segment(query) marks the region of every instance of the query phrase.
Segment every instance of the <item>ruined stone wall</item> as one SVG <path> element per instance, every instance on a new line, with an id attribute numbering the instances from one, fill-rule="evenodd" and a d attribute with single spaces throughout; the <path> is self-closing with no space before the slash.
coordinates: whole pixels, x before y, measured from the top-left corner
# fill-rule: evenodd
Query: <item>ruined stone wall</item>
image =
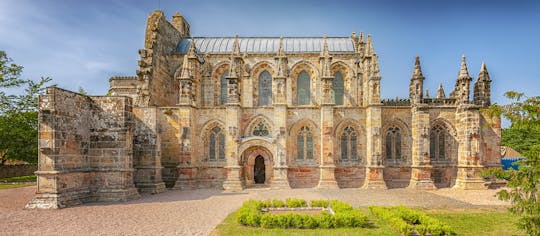
<path id="1" fill-rule="evenodd" d="M 133 98 L 131 99 L 136 99 L 137 93 L 137 77 L 111 77 L 109 80 L 109 95 L 114 96 L 127 96 Z"/>
<path id="2" fill-rule="evenodd" d="M 162 179 L 161 152 L 161 137 L 159 134 L 160 126 L 159 122 L 161 113 L 158 108 L 154 107 L 137 108 L 133 109 L 135 130 L 134 131 L 134 157 L 135 179 L 135 183 L 140 192 L 158 193 L 162 192 L 166 189 Z"/>
<path id="3" fill-rule="evenodd" d="M 45 95 L 40 96 L 39 107 L 39 152 L 37 178 L 38 187 L 37 194 L 27 206 L 27 208 L 59 208 L 91 201 L 126 200 L 139 196 L 133 185 L 131 155 L 131 99 L 124 97 L 90 97 L 53 87 L 48 87 Z"/>
<path id="4" fill-rule="evenodd" d="M 145 49 L 141 50 L 141 59 L 139 63 L 140 68 L 139 79 L 146 84 L 146 88 L 148 92 L 149 99 L 148 103 L 142 102 L 141 105 L 171 106 L 177 104 L 178 98 L 178 86 L 173 77 L 176 69 L 180 63 L 171 63 L 169 55 L 174 51 L 181 37 L 177 29 L 170 23 L 166 19 L 163 12 L 158 10 L 152 13 L 148 18 L 145 37 Z"/>
<path id="5" fill-rule="evenodd" d="M 484 166 L 488 168 L 493 167 L 500 168 L 501 166 L 501 126 L 501 120 L 499 116 L 491 117 L 486 110 L 480 110 L 480 127 L 481 133 L 480 152 L 481 160 Z"/>

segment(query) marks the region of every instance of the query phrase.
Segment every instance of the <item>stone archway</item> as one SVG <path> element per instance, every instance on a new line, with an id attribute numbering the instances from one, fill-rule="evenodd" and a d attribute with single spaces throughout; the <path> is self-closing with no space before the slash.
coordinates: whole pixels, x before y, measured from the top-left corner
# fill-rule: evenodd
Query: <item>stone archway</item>
<path id="1" fill-rule="evenodd" d="M 243 180 L 247 188 L 257 185 L 262 184 L 268 184 L 271 182 L 273 175 L 273 160 L 272 155 L 270 151 L 264 147 L 260 146 L 253 146 L 244 150 L 241 157 L 243 168 Z"/>

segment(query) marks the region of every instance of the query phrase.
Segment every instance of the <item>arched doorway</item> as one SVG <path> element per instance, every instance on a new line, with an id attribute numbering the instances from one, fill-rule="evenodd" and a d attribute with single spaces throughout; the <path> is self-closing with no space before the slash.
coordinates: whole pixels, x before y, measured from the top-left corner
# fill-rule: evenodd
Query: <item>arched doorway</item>
<path id="1" fill-rule="evenodd" d="M 243 167 L 242 176 L 243 174 L 243 181 L 246 187 L 265 186 L 272 182 L 273 172 L 273 161 L 272 154 L 266 147 L 260 146 L 251 146 L 242 151 L 240 166 L 241 164 Z"/>
<path id="2" fill-rule="evenodd" d="M 255 158 L 254 171 L 254 180 L 255 184 L 264 184 L 265 182 L 266 177 L 265 174 L 265 169 L 264 158 L 260 155 L 259 155 Z"/>

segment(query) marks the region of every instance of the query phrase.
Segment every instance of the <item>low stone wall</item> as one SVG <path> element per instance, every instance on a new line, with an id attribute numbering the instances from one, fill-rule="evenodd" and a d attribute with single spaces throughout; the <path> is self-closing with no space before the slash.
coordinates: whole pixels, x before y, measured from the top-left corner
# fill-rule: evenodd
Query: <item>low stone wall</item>
<path id="1" fill-rule="evenodd" d="M 12 177 L 23 176 L 34 175 L 34 173 L 37 169 L 37 165 L 33 164 L 21 164 L 17 165 L 6 165 L 0 166 L 0 178 L 7 178 Z"/>

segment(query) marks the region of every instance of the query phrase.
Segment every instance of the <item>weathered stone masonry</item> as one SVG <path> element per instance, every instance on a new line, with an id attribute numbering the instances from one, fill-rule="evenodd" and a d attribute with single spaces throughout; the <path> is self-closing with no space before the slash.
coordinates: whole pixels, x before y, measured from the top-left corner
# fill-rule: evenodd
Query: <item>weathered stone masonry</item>
<path id="1" fill-rule="evenodd" d="M 500 117 L 489 117 L 483 110 L 490 104 L 490 76 L 483 64 L 470 99 L 471 78 L 464 56 L 452 94 L 447 97 L 441 84 L 435 97 L 429 97 L 423 86 L 424 76 L 417 56 L 409 88 L 410 98 L 381 100 L 379 62 L 371 37 L 363 34 L 344 37 L 191 37 L 189 24 L 181 14 L 174 15 L 170 23 L 159 10 L 150 14 L 146 28 L 144 48 L 140 50 L 139 68 L 134 77 L 114 77 L 110 79 L 110 96 L 86 96 L 56 88 L 48 88 L 46 94 L 40 97 L 38 192 L 27 208 L 55 208 L 95 201 L 123 201 L 138 197 L 140 193 L 159 193 L 167 189 L 220 188 L 234 190 L 262 186 L 278 189 L 295 188 L 396 188 L 432 189 L 446 187 L 466 189 L 483 189 L 489 185 L 480 175 L 480 170 L 500 166 Z"/>

